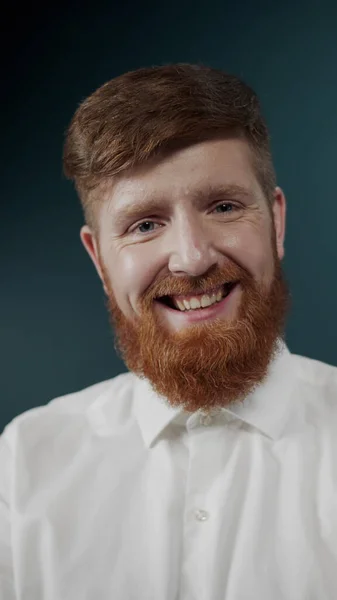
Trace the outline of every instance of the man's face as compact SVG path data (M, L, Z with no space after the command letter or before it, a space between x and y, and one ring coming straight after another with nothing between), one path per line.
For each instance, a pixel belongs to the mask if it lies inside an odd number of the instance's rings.
M129 370L148 378L155 390L174 406L181 406L190 411L225 406L242 399L266 377L268 366L276 351L278 338L283 336L290 295L281 267L285 227L285 200L281 189L276 187L274 207L270 210L253 171L249 146L244 140L224 139L199 143L162 158L119 178L106 196L99 215L100 237L96 241L87 225L81 229L81 238L101 277L107 297L107 305L118 348ZM210 306L182 311L184 296L200 298L200 293L210 292L202 303L217 302ZM211 292L219 290L223 296L231 289L229 295L219 301ZM169 305L161 301L163 297L169 297ZM223 287L229 281L232 287Z

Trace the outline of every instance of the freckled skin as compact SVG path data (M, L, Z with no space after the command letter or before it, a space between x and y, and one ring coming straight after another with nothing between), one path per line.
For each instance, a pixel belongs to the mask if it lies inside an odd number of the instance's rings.
M192 411L226 405L241 399L265 378L269 363L277 349L277 339L283 336L290 295L281 266L284 250L286 203L282 190L275 187L273 206L270 210L254 173L248 143L237 139L222 139L199 143L152 162L118 178L104 200L99 214L100 232L98 241L86 225L81 230L81 239L93 262L102 281L107 297L107 307L119 350L128 368L151 381L154 388L172 404ZM187 326L184 313L172 312L153 300L158 295L187 293L201 288L207 290L234 278L240 282L222 318L205 320ZM195 204L195 193L210 186L241 186L248 194L216 199ZM160 211L145 213L136 221L117 221L132 203L136 205L153 193L161 202Z

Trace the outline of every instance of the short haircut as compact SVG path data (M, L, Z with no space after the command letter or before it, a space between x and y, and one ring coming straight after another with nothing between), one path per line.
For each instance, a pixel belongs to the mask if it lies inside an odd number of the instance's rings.
M64 171L66 176L74 181L82 206L86 223L95 229L100 194L94 193L105 182L112 182L113 178L147 162L157 156L164 156L175 150L209 139L234 137L246 140L251 150L254 171L269 205L272 205L276 179L271 154L269 133L262 115L257 95L249 86L237 77L221 70L201 65L173 64L138 69L121 75L105 83L80 104L74 115L67 132L64 148Z

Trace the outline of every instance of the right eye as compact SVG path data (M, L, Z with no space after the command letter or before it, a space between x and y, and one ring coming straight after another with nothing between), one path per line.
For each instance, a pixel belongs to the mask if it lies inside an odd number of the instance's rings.
M131 233L140 233L141 235L145 235L154 231L154 229L150 230L147 226L153 224L157 224L153 221L151 220L144 220L136 225L131 231ZM140 228L145 226L145 231L140 231Z

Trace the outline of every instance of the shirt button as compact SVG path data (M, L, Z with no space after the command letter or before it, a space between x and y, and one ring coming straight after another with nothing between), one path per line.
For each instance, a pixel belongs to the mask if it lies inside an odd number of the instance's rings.
M201 509L197 509L196 511L195 509L195 518L200 521L206 521L209 517L209 513L206 511Z

